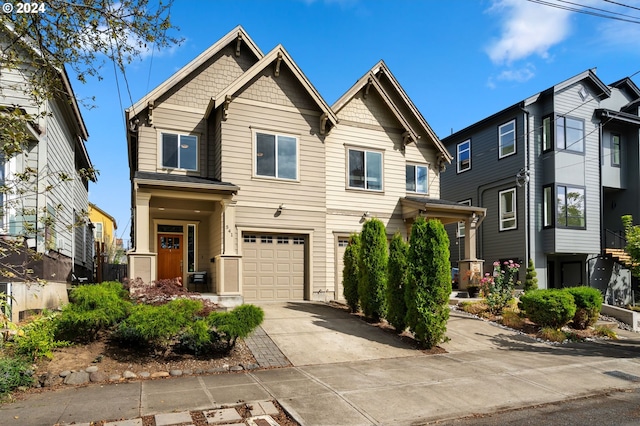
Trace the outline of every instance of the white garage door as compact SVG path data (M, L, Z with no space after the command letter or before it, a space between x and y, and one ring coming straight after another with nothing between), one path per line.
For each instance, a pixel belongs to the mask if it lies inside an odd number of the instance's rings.
M277 301L304 300L305 256L305 248L306 240L304 236L276 234L266 234L244 233L243 238L243 294L245 301Z

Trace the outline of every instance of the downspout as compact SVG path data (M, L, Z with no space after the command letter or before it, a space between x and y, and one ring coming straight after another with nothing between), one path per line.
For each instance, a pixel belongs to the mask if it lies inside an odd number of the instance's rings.
M524 261L528 266L531 250L531 244L529 236L530 218L530 189L528 175L526 175L527 177L524 184L525 190L525 239L526 243L525 248L525 257ZM525 115L525 131L523 141L525 148L525 169L526 173L530 173L530 151L529 153L530 145L530 138L529 125L530 113L524 106L520 106Z

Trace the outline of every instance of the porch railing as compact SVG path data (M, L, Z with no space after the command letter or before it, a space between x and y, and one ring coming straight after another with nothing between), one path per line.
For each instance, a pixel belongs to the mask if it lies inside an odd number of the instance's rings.
M605 231L605 248L625 249L627 244L624 235L624 231L614 231L607 229Z

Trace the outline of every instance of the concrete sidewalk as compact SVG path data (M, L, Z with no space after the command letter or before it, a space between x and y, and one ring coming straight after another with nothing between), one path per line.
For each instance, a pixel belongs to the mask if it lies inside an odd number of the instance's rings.
M364 425L420 423L564 400L601 393L609 390L638 388L640 384L640 334L620 332L624 339L552 346L538 341L453 311L448 326L449 343L442 345L449 353L438 355L426 355L414 349L411 355L308 364L304 361L293 367L197 377L186 377L59 390L30 395L26 400L0 406L0 424L29 426L80 423L103 420L132 419L154 414L212 409L226 403L275 399L304 425ZM299 305L292 314L299 326L285 332L283 323L278 328L282 334L272 336L276 342L294 341L296 333L309 351L315 351L328 343L314 344L309 325L322 326L314 333L333 333L342 328L341 337L347 345L350 330L355 342L364 337L356 318L333 317L332 308L311 303L305 318ZM270 321L276 321L286 313L282 306L266 307L265 330L269 335ZM372 335L370 340L382 344L381 330L363 323ZM295 360L299 349L283 344L281 351ZM404 352L400 344L387 344Z

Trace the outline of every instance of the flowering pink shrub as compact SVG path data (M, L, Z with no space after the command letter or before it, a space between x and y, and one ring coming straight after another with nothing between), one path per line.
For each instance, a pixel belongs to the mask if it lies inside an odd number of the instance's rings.
M492 275L488 273L481 279L480 286L484 297L491 312L495 314L500 314L513 298L513 292L515 285L515 278L521 265L511 260L507 260L502 265L497 261L493 263L494 270Z

